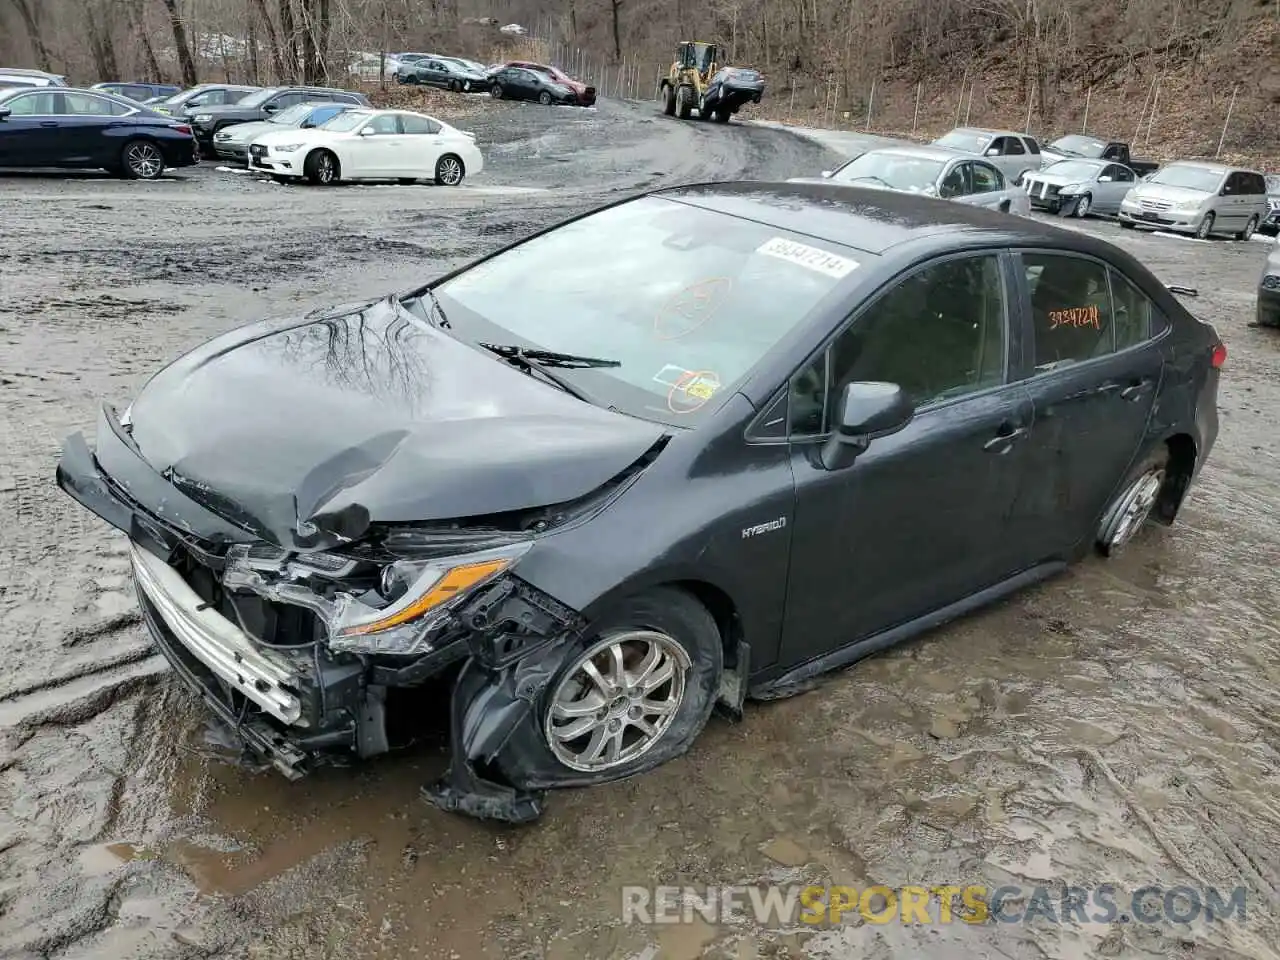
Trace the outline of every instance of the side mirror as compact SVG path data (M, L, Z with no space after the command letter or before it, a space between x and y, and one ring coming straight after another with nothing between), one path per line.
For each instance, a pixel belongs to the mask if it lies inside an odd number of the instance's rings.
M11 114L11 108L7 107L0 107L0 120L7 119Z
M310 120L302 122L301 127L303 129L308 129L316 127L315 123Z
M365 137L375 135L376 131L371 127L363 127L359 132L359 136Z
M1112 181L1112 177L1105 175L1098 177L1098 182L1108 183Z
M984 153L985 156L999 156L999 150L996 146L992 146L987 149Z
M276 112L279 108L277 104L272 103L268 103L263 106L263 111L268 114Z
M821 173L822 178L829 179L833 177L835 171L829 170L823 170Z
M822 466L828 470L837 470L848 466L866 450L872 440L896 433L909 424L915 413L914 405L899 384L880 382L852 382L845 385L835 412L834 432L821 449Z

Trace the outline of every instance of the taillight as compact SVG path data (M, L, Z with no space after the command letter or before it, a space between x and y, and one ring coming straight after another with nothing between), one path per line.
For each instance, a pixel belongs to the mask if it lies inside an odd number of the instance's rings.
M182 134L188 135L192 135L192 128L187 125L176 125L172 128Z
M1225 363L1227 356L1227 351L1225 345L1219 342L1214 347L1211 353L1211 366L1215 369L1221 369Z

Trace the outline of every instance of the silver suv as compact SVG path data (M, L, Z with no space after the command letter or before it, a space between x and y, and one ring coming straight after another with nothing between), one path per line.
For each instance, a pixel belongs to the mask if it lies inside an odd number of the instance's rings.
M1131 229L1140 226L1192 234L1202 240L1214 234L1227 234L1242 240L1248 240L1268 215L1267 190L1263 175L1255 171L1208 162L1180 161L1168 165L1154 172L1129 191L1120 207L1119 220L1122 227Z
M1001 171L1007 181L1021 187L1022 174L1039 169L1041 165L1040 148L1035 138L1023 133L1009 131L967 127L959 127L933 141L932 145L983 157Z
M33 86L66 86L66 80L65 76L49 73L44 71L14 68L0 68L0 87Z

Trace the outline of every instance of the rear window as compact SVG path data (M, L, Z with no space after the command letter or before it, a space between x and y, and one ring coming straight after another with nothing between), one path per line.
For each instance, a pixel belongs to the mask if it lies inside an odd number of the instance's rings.
M615 206L544 234L480 264L436 288L454 331L463 340L489 340L618 361L617 368L561 371L601 401L635 415L672 423L687 423L716 408L751 369L872 254L662 198L648 197Z

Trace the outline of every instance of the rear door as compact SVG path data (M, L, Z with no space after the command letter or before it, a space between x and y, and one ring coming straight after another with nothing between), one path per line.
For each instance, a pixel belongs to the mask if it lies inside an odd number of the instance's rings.
M0 163L7 166L30 167L55 165L61 150L60 112L62 95L44 88L13 97L2 105L11 111L6 118L0 120Z
M426 117L406 113L400 116L402 134L405 141L405 148L400 152L399 159L403 166L399 176L417 178L434 178L437 161L442 152L441 137L442 126L438 122Z
M1030 360L1025 382L1035 408L1029 448L1033 481L1025 488L1010 536L1044 544L1052 556L1069 552L1084 536L1091 536L1104 508L1139 452L1162 378L1164 361L1159 337L1154 335L1153 306L1135 287L1101 261L1067 251L1023 250L1016 259L1022 290L1019 300L1030 322Z
M123 117L132 111L124 105L89 93L67 92L62 96L63 106L60 122L59 150L64 163L110 165L118 162L122 143L118 136L113 136L113 131L124 122Z

